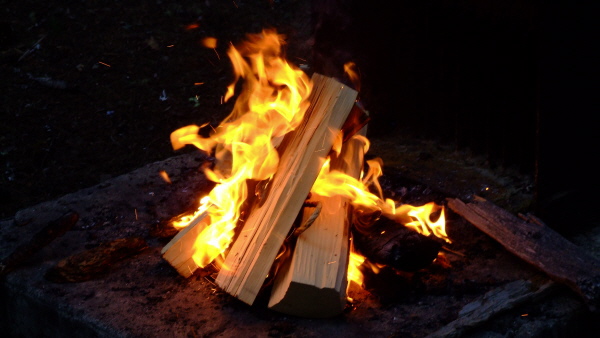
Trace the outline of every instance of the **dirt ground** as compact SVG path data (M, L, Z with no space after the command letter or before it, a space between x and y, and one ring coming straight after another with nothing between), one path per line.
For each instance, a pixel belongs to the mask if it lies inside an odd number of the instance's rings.
M221 100L231 75L226 51L230 43L244 38L247 33L255 33L266 27L273 27L288 37L289 55L303 53L290 50L304 44L291 42L307 32L306 1L143 1L124 4L116 1L55 1L42 3L26 0L7 2L0 13L0 109L2 120L0 127L0 159L2 176L0 180L0 218L11 217L18 210L101 182L153 162L177 155L170 146L169 136L172 131L185 125L209 122L215 125L231 110L230 103L222 105ZM204 37L217 37L217 49L207 49L200 44ZM297 65L303 61L289 59Z

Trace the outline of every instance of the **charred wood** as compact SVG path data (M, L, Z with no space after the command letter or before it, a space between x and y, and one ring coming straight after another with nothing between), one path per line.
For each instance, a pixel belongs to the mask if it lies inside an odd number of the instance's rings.
M519 218L481 197L475 196L473 200L467 203L455 198L448 199L448 206L482 231L503 245L508 251L542 271L556 281L568 286L583 298L591 311L597 311L600 304L600 262L547 226L537 218L530 217L524 220Z
M427 338L435 338L440 337L451 338L463 336L471 330L485 323L498 314L508 311L528 302L532 302L541 299L557 288L558 284L547 280L542 282L538 282L523 280L518 280L504 285L488 292L481 297L463 307L459 313L458 318L435 332L427 336Z
M366 257L372 263L385 265L401 271L412 272L417 271L430 265L437 256L442 247L442 242L438 239L434 237L428 237L385 217L380 217L375 223L366 229L359 230L355 225L352 232L354 248L362 255Z

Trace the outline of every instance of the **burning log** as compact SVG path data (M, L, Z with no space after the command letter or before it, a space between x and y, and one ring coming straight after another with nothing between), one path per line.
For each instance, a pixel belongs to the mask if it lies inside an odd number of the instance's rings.
M376 222L365 229L355 226L352 233L354 247L358 253L368 258L371 263L386 265L400 271L411 272L417 271L430 265L437 256L442 246L442 242L434 236L426 236L414 230L384 216L379 218Z
M285 138L280 147L282 153L278 169L270 185L270 190L262 205L256 206L251 210L240 234L227 254L224 264L216 279L216 283L225 291L251 305L260 290L282 244L290 230L323 164L325 158L330 151L334 140L347 118L357 96L357 92L333 79L314 73L312 80L314 85L310 100L312 104L305 116L302 124Z
M319 202L322 208L313 224L297 238L292 256L286 261L276 277L268 306L274 310L289 314L306 317L332 317L342 312L346 305L347 273L349 254L349 230L351 222L351 207L348 199L340 196L327 197L314 194L310 200ZM353 137L344 143L340 155L332 160L331 167L357 179L361 173L365 150L365 139L360 137ZM301 225L313 216L312 210L305 209ZM367 127L363 126L358 135L365 136Z
M291 255L277 272L268 306L273 310L284 313L304 317L326 318L334 316L342 312L346 303L347 271L349 252L349 225L348 202L340 196L326 197L312 194L311 201L319 201L323 206L313 224L298 237L294 246L287 250L292 250ZM313 208L305 208L302 219L304 221L311 216Z
M525 220L518 218L501 208L481 197L475 196L472 202L466 203L454 198L448 199L448 206L478 228L500 243L510 252L544 272L553 279L568 286L583 297L591 311L597 311L600 303L600 262L560 235L537 219L531 218Z

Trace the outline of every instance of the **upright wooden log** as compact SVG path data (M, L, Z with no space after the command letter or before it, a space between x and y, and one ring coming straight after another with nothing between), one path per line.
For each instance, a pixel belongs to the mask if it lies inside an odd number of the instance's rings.
M268 305L271 309L288 314L305 317L323 318L330 317L340 314L346 306L347 298L347 272L349 253L349 229L351 222L351 205L347 199L340 196L328 197L312 194L310 201L318 201L323 207L312 225L298 237L291 258L285 262L282 268L276 275L270 300ZM365 139L358 137L353 137L344 143L340 154L330 164L332 170L338 170L358 180L363 165L365 149ZM312 208L305 208L302 224L312 216ZM359 131L358 135L365 136L367 127L365 126Z
M282 152L278 170L274 176L267 196L262 204L252 209L239 235L233 244L216 279L216 283L226 292L249 304L253 303L260 290L282 244L314 183L337 134L341 128L353 106L358 92L332 79L316 73L311 77L314 84L310 99L311 105L307 111L301 125L287 136L279 148Z
M473 200L467 203L455 198L448 199L448 206L478 228L500 243L510 252L544 272L553 279L568 286L583 297L591 311L598 311L600 303L600 262L550 228L539 221L534 222L521 219L481 197L475 196Z

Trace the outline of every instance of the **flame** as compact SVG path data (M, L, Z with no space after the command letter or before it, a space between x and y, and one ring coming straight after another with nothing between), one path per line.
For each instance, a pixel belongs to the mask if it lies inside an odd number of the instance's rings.
M445 231L445 220L443 207L431 202L421 206L413 206L404 204L397 207L395 202L390 199L384 199L382 189L377 178L383 175L381 158L366 161L370 170L359 180L338 171L330 169L330 163L329 158L324 164L315 183L310 191L323 196L339 195L348 199L354 208L358 209L367 214L380 214L408 227L426 236L433 235L443 239L449 243L451 242ZM350 256L347 276L348 280L362 286L364 278L361 268L370 270L374 273L378 273L381 266L374 265L363 256L353 251ZM369 142L365 138L365 153L369 146ZM439 215L435 221L431 218L439 211ZM370 192L369 187L377 192L376 194Z
M356 64L353 62L347 62L344 66L344 71L352 83L356 91L360 92L360 82Z
M214 156L216 160L214 168L204 168L205 176L217 184L209 194L201 199L199 208L191 215L187 215L174 222L173 227L182 228L199 219L203 220L203 229L195 241L193 259L199 267L205 267L223 254L234 238L236 225L240 222L242 207L249 195L247 180L267 182L276 172L279 162L279 156L276 149L285 135L296 128L302 120L309 104L308 97L312 89L309 77L298 68L287 63L282 56L281 48L285 38L272 30L263 30L261 34L248 35L247 41L237 47L231 45L227 53L233 67L235 80L227 87L224 102L236 97L236 89L241 88L231 113L206 138L199 135L200 130L206 126L189 125L174 131L171 135L172 147L176 150L188 145L192 145ZM449 240L446 234L443 207L431 203L418 207L407 205L397 206L393 200L384 198L378 179L382 174L382 159L366 160L369 170L356 178L330 168L330 159L326 160L310 192L323 196L339 195L349 200L353 207L362 211L391 218L427 236L431 234ZM371 264L358 254L352 252L348 269L348 279L362 285L362 275L359 266L367 267L377 272L380 267ZM350 63L344 66L348 75L356 85L359 77L354 64ZM334 156L340 154L344 138L341 132L333 147ZM369 150L369 142L364 136L354 135L364 143L364 154ZM203 41L206 47L215 48L216 40L207 39ZM433 214L440 214L435 221L431 219Z
M214 129L209 137L201 137L198 133L203 126L190 125L174 131L171 135L171 143L175 150L189 144L215 156L216 164L214 168L204 168L207 178L218 183L209 194L201 200L200 206L194 215L183 217L173 224L177 227L184 227L201 214L208 213L210 222L198 236L195 244L193 258L198 266L205 267L224 252L230 245L234 235L235 228L239 220L242 207L248 196L247 180L266 181L275 174L280 160L276 148L285 134L295 129L301 121L309 104L307 100L313 85L307 75L297 68L287 63L281 56L281 47L285 38L272 30L263 30L260 34L248 35L248 40L237 48L231 45L227 53L233 65L235 80L228 87L225 102L234 97L238 81L243 80L243 90L239 93L231 113L219 126ZM216 41L205 40L205 45L212 46Z
M323 196L332 196L337 195L348 198L352 206L360 208L363 212L372 213L379 212L383 215L394 220L398 223L403 224L426 236L433 235L443 239L450 243L451 242L445 231L445 220L443 207L432 202L426 204L422 206L413 206L406 204L398 206L392 199L383 199L383 194L378 179L383 173L381 166L382 161L378 158L366 161L369 165L369 171L361 181L339 171L331 170L329 157L324 164L315 183L310 191ZM439 215L434 222L431 218L439 211ZM370 192L370 186L377 191L378 195Z
M380 198L370 192L363 182L337 170L330 170L330 157L325 162L310 192L323 196L331 196L338 195L349 199L353 206L360 206L374 211L380 208Z
M375 202L381 211L382 215L396 221L396 223L405 225L426 236L433 235L444 240L448 243L452 243L445 230L445 214L443 206L430 202L420 206L414 206L407 204L396 205L397 203L391 199L383 199L383 193L378 178L383 176L382 161L379 157L371 160L366 161L369 166L369 170L362 180L363 186L367 187L371 187L378 193L379 199ZM437 215L436 220L431 219Z
M365 262L366 258L363 256L352 251L350 255L347 274L348 281L354 282L360 286L363 286L364 276L360 270L360 266Z
M433 235L443 239L451 243L445 231L445 220L443 207L431 202L421 206L413 206L404 204L397 207L393 200L383 198L383 192L378 180L383 174L382 167L382 160L378 158L366 161L369 168L368 172L359 180L339 171L330 169L330 158L328 158L323 165L315 183L310 192L323 196L331 196L338 195L344 197L356 208L367 214L380 214L408 227L426 236ZM351 252L347 275L348 280L362 286L364 277L361 271L361 267L378 273L380 267L371 263L363 256L355 252ZM369 147L368 139L364 138L364 148L365 154ZM434 222L431 218L439 211L439 215ZM370 187L378 194L370 193Z
M451 244L451 241L445 232L445 219L443 207L438 205L433 202L430 202L422 206L418 207L405 204L396 209L394 214L388 216L389 217L403 223L404 225L412 228L416 231L426 236L433 235L442 239ZM431 219L439 210L439 215L435 221Z

